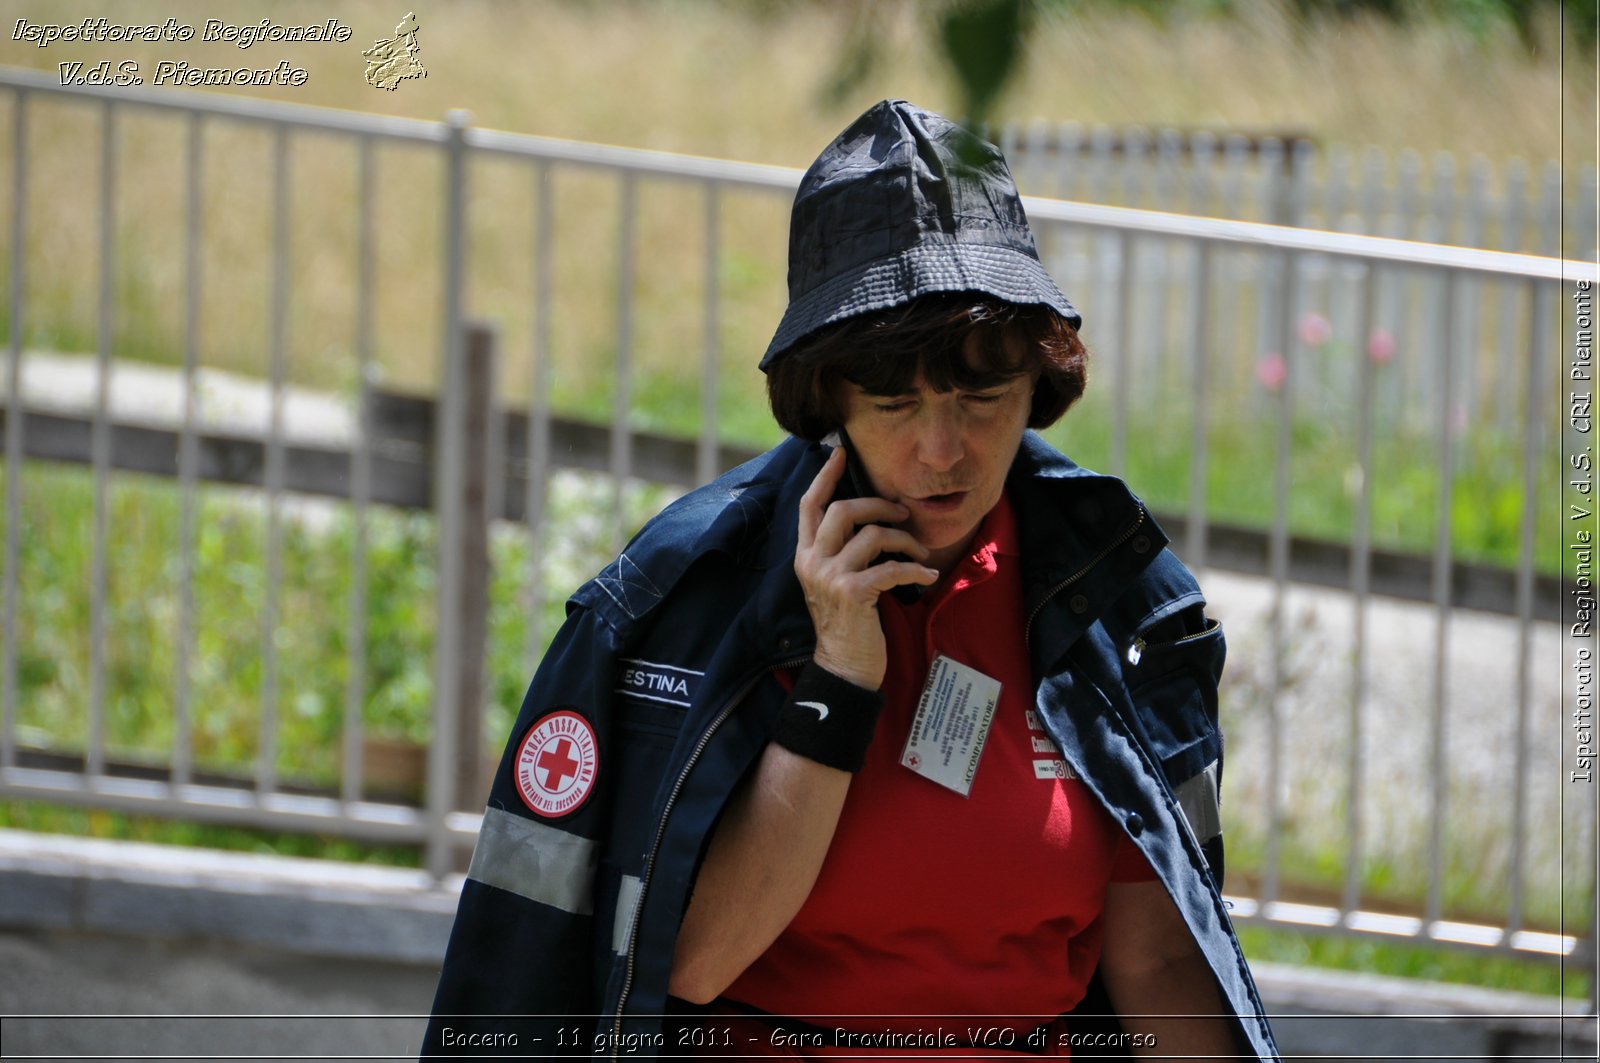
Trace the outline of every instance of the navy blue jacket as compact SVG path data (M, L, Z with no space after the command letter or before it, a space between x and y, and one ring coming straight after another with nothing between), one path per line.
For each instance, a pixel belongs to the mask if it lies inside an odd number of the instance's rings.
M828 454L825 447L792 439L669 506L568 603L568 619L537 670L494 781L445 961L423 1052L559 1054L630 1043L648 1054L660 1030L677 932L706 842L724 804L766 744L785 694L771 672L809 659L815 635L793 568L798 502ZM1204 597L1142 504L1116 479L1079 468L1030 431L1007 478L1022 540L1026 623L1040 716L1070 766L1142 850L1194 933L1237 1020L1239 1040L1263 1058L1276 1057L1271 1033L1219 892L1221 849L1217 796L1222 750L1215 693L1225 651L1220 627L1203 616ZM554 819L535 814L519 796L514 775L518 748L528 731L557 709L579 713L593 727L599 766L590 797L577 810Z

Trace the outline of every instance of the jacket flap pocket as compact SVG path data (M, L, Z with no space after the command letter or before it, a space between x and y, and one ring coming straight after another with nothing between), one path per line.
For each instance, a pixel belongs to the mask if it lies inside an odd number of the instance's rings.
M1221 757L1221 741L1217 709L1217 684L1226 650L1220 622L1205 616L1198 606L1148 628L1128 646L1123 663L1124 675L1139 722L1174 788L1196 776Z

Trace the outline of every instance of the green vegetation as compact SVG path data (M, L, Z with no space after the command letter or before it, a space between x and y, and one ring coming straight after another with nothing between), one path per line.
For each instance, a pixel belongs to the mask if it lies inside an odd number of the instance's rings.
M1350 937L1249 926L1239 927L1240 943L1249 959L1462 984L1585 1000L1592 984L1592 972L1578 969L1576 965L1487 955L1475 951L1413 945L1371 937Z
M128 475L113 480L109 509L108 584L103 666L107 690L105 728L107 756L136 763L164 763L174 742L181 606L179 560L180 496L172 482ZM196 770L248 774L259 753L264 668L262 620L266 591L265 504L260 494L213 486L198 490L189 685L191 751ZM89 734L92 476L86 468L37 464L24 473L19 628L19 735L24 745L70 751L84 749ZM285 782L327 788L337 783L350 660L349 643L354 517L331 507L283 520L276 638L276 771ZM363 726L367 735L424 744L429 740L435 595L432 518L374 507L368 514ZM496 576L491 588L490 701L484 748L496 753L516 713L533 663L528 655L529 625L537 621L546 640L562 621L564 595L611 556L603 518L610 494L571 486L552 499L551 520L565 532L549 544L539 567L546 598L536 613L528 609L532 563L526 536L501 535L492 543ZM629 492L626 519L634 527L662 504L660 489L641 487Z
M1456 558L1515 568L1521 556L1521 521L1525 503L1519 442L1491 429L1457 443L1450 510L1451 550ZM1339 542L1351 541L1362 472L1352 426L1302 408L1292 427L1287 520L1292 533ZM1437 536L1439 493L1438 433L1423 424L1390 428L1374 441L1372 466L1366 473L1371 494L1371 533L1377 547L1430 554ZM1208 457L1205 496L1209 519L1238 526L1268 528L1274 520L1276 423L1270 396L1258 395L1256 405L1213 412L1207 434ZM1173 397L1148 404L1143 414L1128 419L1126 479L1154 509L1183 514L1190 502L1193 406ZM1090 396L1047 436L1080 463L1092 468L1109 468L1111 427L1108 397L1102 393ZM1556 512L1558 485L1553 478L1537 486L1535 513ZM1534 562L1540 571L1558 573L1562 559L1547 541L1535 545ZM1559 461L1551 445L1540 458L1551 469Z
M363 843L335 837L258 830L161 819L109 811L18 801L0 801L0 827L76 836L175 845L282 856L311 857L357 863L416 868L421 865L420 852L415 846Z

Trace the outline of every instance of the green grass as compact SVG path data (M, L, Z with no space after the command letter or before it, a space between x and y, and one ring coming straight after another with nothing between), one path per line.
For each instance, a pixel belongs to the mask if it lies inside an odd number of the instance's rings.
M163 819L111 811L19 801L0 801L0 827L83 837L177 845L268 855L311 857L355 863L403 867L421 867L421 852L417 846L372 844L331 836L269 831Z
M1410 945L1368 936L1341 936L1329 933L1312 933L1254 926L1240 926L1237 933L1247 958L1253 960L1413 978L1585 1000L1592 985L1592 973L1578 969L1575 965L1505 957L1464 949Z
M1455 558L1514 568L1520 559L1520 523L1524 505L1520 451L1515 441L1487 429L1457 445L1450 511L1450 548ZM1371 492L1371 531L1375 547L1431 554L1438 531L1439 463L1436 435L1425 427L1392 426L1375 439L1373 467L1366 472ZM1205 483L1206 510L1213 521L1265 530L1274 520L1276 484L1276 419L1272 410L1241 406L1214 411L1208 435L1209 458ZM1360 469L1354 436L1341 424L1307 414L1294 422L1288 473L1288 524L1292 533L1342 542L1353 539ZM1154 508L1184 514L1190 501L1192 413L1176 401L1161 407L1163 415L1130 418L1125 479ZM1111 460L1109 403L1094 395L1046 436L1083 465L1107 470ZM1558 486L1552 478L1535 492L1535 513L1555 513ZM1560 571L1561 557L1554 549L1535 550L1535 568L1553 574ZM1558 458L1552 446L1542 467L1555 468Z
M172 482L130 475L114 477L109 496L108 591L103 648L106 690L105 729L108 756L138 761L162 761L174 742L180 615L180 496ZM267 604L265 508L259 495L222 487L202 487L198 493L189 676L192 750L196 770L248 771L259 755L265 665L261 616ZM24 470L18 654L20 738L24 744L81 751L89 735L92 476L86 468L39 464ZM277 598L277 774L286 781L323 788L336 783L347 686L354 520L347 508L312 520L284 519ZM435 605L433 526L428 516L373 507L368 519L363 725L368 734L425 744L429 739ZM555 538L539 561L546 599L535 615L526 607L531 561L526 537L501 534L492 544L495 575L491 588L490 692L484 748L497 750L517 711L533 662L527 654L530 624L537 620L545 639L560 625L565 595L610 557L609 535L598 535L610 492L570 487L553 495L551 519L573 533ZM660 504L660 489L636 488L628 495L628 525L635 528Z
M1443 874L1439 891L1442 917L1490 927L1507 918L1509 884L1504 852L1481 835L1450 833L1443 844ZM1283 899L1339 907L1348 869L1342 838L1330 843L1325 835L1304 839L1291 829L1281 836L1278 893ZM1364 854L1360 870L1358 907L1367 911L1419 913L1429 888L1426 859L1401 847L1385 847L1386 851ZM1567 871L1568 883L1553 881L1551 874L1536 874L1524 898L1524 920L1530 929L1549 931L1559 926L1563 904L1583 904L1578 892L1584 881L1580 868ZM1242 827L1228 831L1227 866L1230 887L1248 897L1259 888L1266 864L1265 842L1260 832Z

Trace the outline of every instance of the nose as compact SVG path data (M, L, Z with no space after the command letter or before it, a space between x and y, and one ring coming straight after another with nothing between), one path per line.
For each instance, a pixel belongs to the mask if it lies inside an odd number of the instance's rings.
M963 431L960 419L960 411L953 404L935 403L918 427L917 456L921 463L937 472L948 472L960 462L964 455Z

